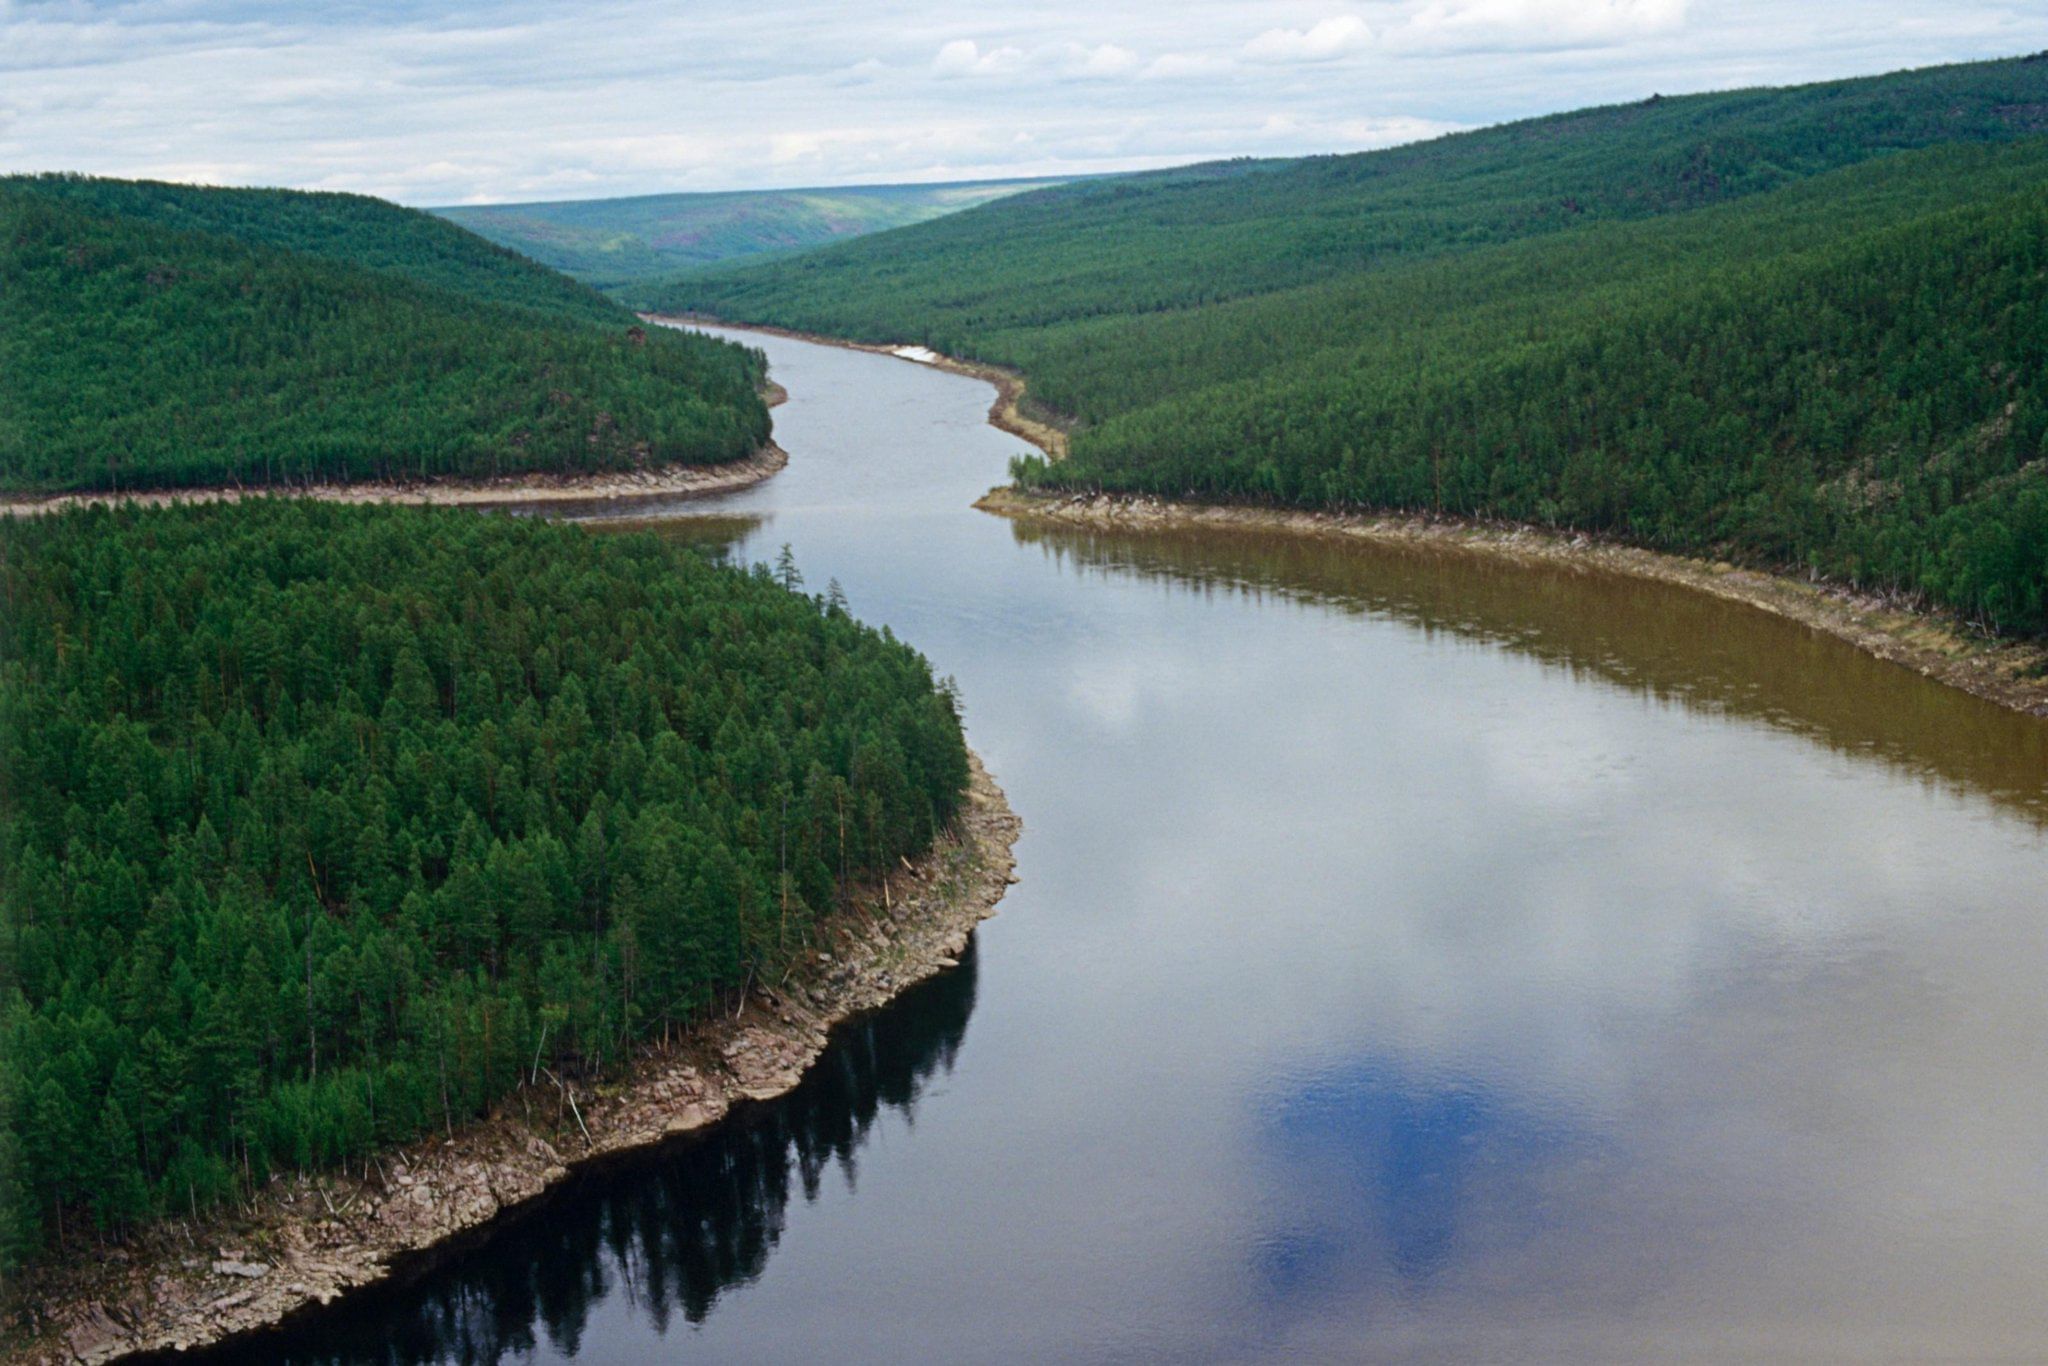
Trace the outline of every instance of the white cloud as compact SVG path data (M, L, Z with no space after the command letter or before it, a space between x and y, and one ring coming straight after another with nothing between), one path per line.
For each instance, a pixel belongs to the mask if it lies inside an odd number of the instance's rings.
M1386 118L1341 120L1328 129L1333 135L1328 144L1335 150L1368 150L1427 140L1469 129L1469 124L1400 116Z
M1025 63L1025 53L1017 47L1005 45L982 52L975 41L968 39L957 39L945 43L939 50L933 62L934 71L946 76L979 76L1004 74L1015 71Z
M1429 0L1392 35L1396 41L1497 44L1512 46L1561 46L1610 43L1672 31L1685 25L1690 0Z
M775 162L781 164L816 158L824 149L825 141L819 134L811 132L778 133L770 138L770 158Z
M1264 116L1247 138L1247 150L1270 155L1290 155L1325 152L1343 153L1370 150L1434 138L1464 129L1462 124L1409 117L1365 118L1315 118L1274 111Z
M1029 49L1006 43L986 49L973 40L961 38L944 43L933 58L932 70L943 77L1010 75L1031 67L1045 74L1074 79L1114 79L1130 75L1143 64L1138 52L1114 42L1040 45Z
M1305 30L1281 28L1268 29L1245 45L1244 55L1252 61L1277 63L1322 62L1350 55L1366 48L1372 40L1372 31L1362 18L1350 13L1323 19Z
M1213 77L1232 70L1235 64L1229 59L1212 55L1170 52L1161 55L1146 64L1139 74L1142 79L1155 79L1168 80Z
M981 0L969 29L956 10L901 0L874 7L796 0L746 9L651 0L589 0L569 8L528 0L408 0L402 5L287 6L244 0L0 3L0 171L51 170L359 190L419 204L1140 169L1234 155L1349 150L1468 125L1684 91L1821 79L2039 50L2039 0L1861 0L1829 6L1762 0L1301 0Z
M1129 75L1142 64L1138 54L1130 49L1113 43L1105 43L1091 47L1080 44L1070 44L1067 49L1065 67L1069 74L1089 78L1114 78Z

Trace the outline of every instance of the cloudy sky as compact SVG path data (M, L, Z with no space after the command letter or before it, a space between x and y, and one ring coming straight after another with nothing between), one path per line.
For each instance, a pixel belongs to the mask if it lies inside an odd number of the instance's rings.
M1305 0L991 0L945 5L835 0L584 0L453 5L431 0L344 0L302 5L225 0L0 0L0 170L68 169L115 175L358 190L420 204L1134 169L1217 157L1363 149L1510 118L1647 95L1825 78L2048 49L2048 0Z

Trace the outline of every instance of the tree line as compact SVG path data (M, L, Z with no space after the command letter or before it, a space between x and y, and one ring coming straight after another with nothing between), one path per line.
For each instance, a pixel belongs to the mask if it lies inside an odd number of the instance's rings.
M541 1067L590 1074L793 955L853 882L925 846L962 800L968 770L957 711L921 656L827 600L793 592L767 570L738 571L648 535L598 536L573 527L448 511L257 500L235 505L142 510L102 505L0 525L0 1148L0 1264L243 1194L273 1171L358 1160L379 1146L461 1124Z
M2048 631L2041 320L2048 308L2037 266L2048 170L2048 60L2024 58L1813 86L1649 101L1546 118L1384 152L1282 163L1243 162L1063 187L776 262L689 277L652 291L664 301L727 316L883 341L911 341L1024 370L1035 402L1073 425L1068 461L1019 467L1028 485L1506 518L1611 533L1652 546L1818 570L1858 586L1923 595L2009 632Z
M195 233L369 270L433 289L554 318L569 318L609 326L625 326L632 320L623 307L591 288L436 215L360 194L194 185L53 173L0 178L0 188L44 196L93 216L131 220L178 232Z
M1806 86L1665 97L1562 113L1372 152L1278 160L1245 159L1067 184L784 258L709 268L614 289L629 301L878 341L914 342L998 360L990 340L1085 322L1191 309L1358 275L1416 259L1566 233L1594 224L1675 215L1782 189L1814 176L1917 148L2022 142L2048 131L2048 59L1972 63Z
M1075 439L1071 463L1021 468L1025 482L1345 508L1390 508L1509 519L1612 533L1650 545L1806 568L1861 586L1922 594L2007 632L2048 631L2048 410L2041 384L2048 353L2048 196L2036 188L1775 260L1737 262L1559 307L1513 339L1457 351L1449 328L1425 364L1289 366L1115 417Z
M478 239L469 255L426 252L410 219L431 223L429 246L462 230L391 207L349 218L314 251L272 246L247 227L267 210L290 226L304 215L298 197L279 192L182 191L114 182L17 178L0 185L0 491L37 492L534 473L573 474L742 459L767 441L770 419L757 391L766 369L759 352L704 337L641 327L626 310ZM218 196L235 215L198 213ZM272 234L298 244L308 231Z

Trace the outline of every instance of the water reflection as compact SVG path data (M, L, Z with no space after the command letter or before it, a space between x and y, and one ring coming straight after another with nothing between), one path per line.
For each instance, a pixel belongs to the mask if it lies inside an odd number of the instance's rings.
M566 1184L539 1207L495 1228L483 1254L463 1256L408 1286L378 1289L307 1318L290 1329L183 1362L376 1363L398 1366L578 1356L607 1316L622 1311L646 1322L662 1338L679 1324L701 1324L726 1290L757 1278L779 1241L792 1200L815 1201L833 1170L852 1186L861 1150L885 1112L912 1123L924 1089L952 1069L974 1007L978 967L972 940L956 968L906 993L889 1010L852 1022L837 1033L832 1048L794 1091L697 1140L638 1157Z
M660 517L641 516L635 508L622 511L618 505L599 505L599 508L555 509L548 514L581 520L595 531L622 533L650 532L691 546L715 557L728 557L743 543L761 531L769 519L761 515L726 515L708 512L699 515Z
M1739 608L1683 587L1588 567L1518 562L1456 546L1394 545L1253 531L1108 531L1020 520L1014 538L1081 574L1099 577L1136 576L1177 585L1196 595L1295 601L1350 615L1372 615L1500 647L1543 662L1576 680L1605 682L1698 712L1765 722L1845 753L1874 757L1958 791L1988 795L2048 823L2048 725L1925 679L1816 630L1761 611Z
M1450 1076L1407 1076L1392 1059L1365 1058L1295 1078L1292 1088L1263 1101L1267 1117L1261 1135L1271 1188L1259 1205L1272 1224L1255 1242L1255 1272L1265 1287L1268 1312L1283 1310L1292 1301L1360 1291L1357 1282L1386 1278L1381 1293L1418 1294L1449 1264L1480 1173L1558 1162L1592 1141L1533 1114L1482 1083ZM1532 1225L1540 1221L1540 1205L1522 1201L1519 1207Z
M1787 623L1659 585L1477 557L1236 534L1164 538L1032 530L968 511L1017 445L986 426L987 387L882 357L767 341L792 400L776 417L793 462L778 478L724 501L677 505L674 531L764 561L789 541L813 589L838 578L862 618L891 627L962 684L972 738L1027 821L1018 885L980 936L972 1048L953 1069L944 1028L907 1070L832 1053L826 1066L868 1078L834 1105L763 1110L757 1126L594 1185L292 1347L302 1360L750 1360L1509 1359L2041 1357L2048 1324L2048 1093L2037 1082L2048 1017L2048 842L2041 837L2048 730ZM889 1077L925 1086L916 1106L891 1102Z

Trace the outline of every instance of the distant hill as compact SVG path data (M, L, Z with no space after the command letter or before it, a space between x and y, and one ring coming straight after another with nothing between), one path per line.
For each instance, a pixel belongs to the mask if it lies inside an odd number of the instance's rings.
M909 342L1023 368L1035 400L1076 421L1068 462L1022 472L1030 483L1316 505L1424 509L1606 531L1658 546L1811 567L1864 586L1922 592L2008 630L2048 631L2048 273L2048 55L1793 88L1664 98L1543 118L1386 151L1283 163L1241 162L1047 189L986 208L780 260L703 272L662 288L653 304L876 341Z
M594 290L437 217L364 195L200 186L65 175L0 178L0 185L65 200L88 212L137 220L165 229L193 231L382 272L481 301L621 326L622 310Z
M928 220L1022 192L1063 182L1056 179L1016 179L927 185L861 186L752 192L660 194L627 198L440 208L432 211L482 236L586 282L611 289L728 260L793 251Z
M630 313L591 290L431 216L362 197L200 188L65 177L0 177L0 490L16 493L611 469L734 460L753 452L769 435L758 354L723 342L638 326Z

